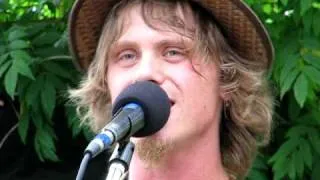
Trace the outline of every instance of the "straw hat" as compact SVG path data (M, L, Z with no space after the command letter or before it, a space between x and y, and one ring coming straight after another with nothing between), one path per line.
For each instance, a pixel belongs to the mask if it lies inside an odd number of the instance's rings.
M222 27L229 43L238 54L243 57L252 61L259 61L262 63L260 67L269 68L274 56L272 43L264 26L252 10L241 0L194 0L210 11ZM77 68L82 71L86 71L94 56L104 21L111 7L110 2L113 0L76 0L71 12L69 20L69 35L70 39L69 44L72 53L74 57L74 61Z

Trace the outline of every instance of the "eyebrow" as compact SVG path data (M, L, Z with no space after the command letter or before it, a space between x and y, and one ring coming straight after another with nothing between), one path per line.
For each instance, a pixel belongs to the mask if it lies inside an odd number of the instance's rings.
M134 47L138 46L138 43L136 41L126 40L124 41L120 41L120 42L118 41L114 42L111 46L111 50L115 48L122 47Z
M181 44L184 48L188 48L188 45L192 43L191 39L184 38L180 38L178 39L165 39L160 41L156 43L156 47L159 48L165 46L171 46L169 45L178 46L178 45L181 46Z
M159 41L154 43L154 47L159 48L166 46L171 46L169 45L178 46L178 45L181 46L181 44L184 48L188 48L188 49L192 47L192 40L190 38L186 37L185 38L181 37L179 38L165 38ZM124 40L122 41L116 41L113 45L112 44L110 50L112 51L115 49L121 48L120 49L130 48L134 48L139 46L139 45L136 41L130 40ZM191 45L189 45L190 43Z

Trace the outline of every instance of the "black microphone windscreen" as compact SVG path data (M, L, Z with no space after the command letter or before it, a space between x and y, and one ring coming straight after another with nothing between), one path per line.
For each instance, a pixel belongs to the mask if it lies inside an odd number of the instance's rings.
M145 126L133 135L135 137L142 137L152 135L163 127L167 121L170 113L170 101L165 91L161 89L158 85L150 81L140 81L129 86L121 92L119 96L117 97L113 106L112 112L113 116L119 109L127 104L131 103L135 103L141 106L144 112Z

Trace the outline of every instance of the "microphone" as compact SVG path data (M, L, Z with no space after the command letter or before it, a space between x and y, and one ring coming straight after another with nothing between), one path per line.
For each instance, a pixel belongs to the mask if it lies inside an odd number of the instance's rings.
M124 89L116 99L112 109L112 119L102 130L89 144L84 153L89 153L91 157L94 157L117 142L124 140L132 136L135 137L142 137L152 135L161 129L167 121L170 113L170 101L165 91L161 89L158 85L150 81L142 81L133 84Z

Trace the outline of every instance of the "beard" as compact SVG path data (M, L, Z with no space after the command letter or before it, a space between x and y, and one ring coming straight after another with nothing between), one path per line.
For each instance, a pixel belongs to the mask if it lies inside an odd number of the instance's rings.
M156 138L152 137L147 137L143 139L142 139L135 143L135 151L136 151L139 158L145 163L147 168L153 168L158 166L164 162L167 158L166 158L169 153L173 148L173 142L169 140L165 140Z

